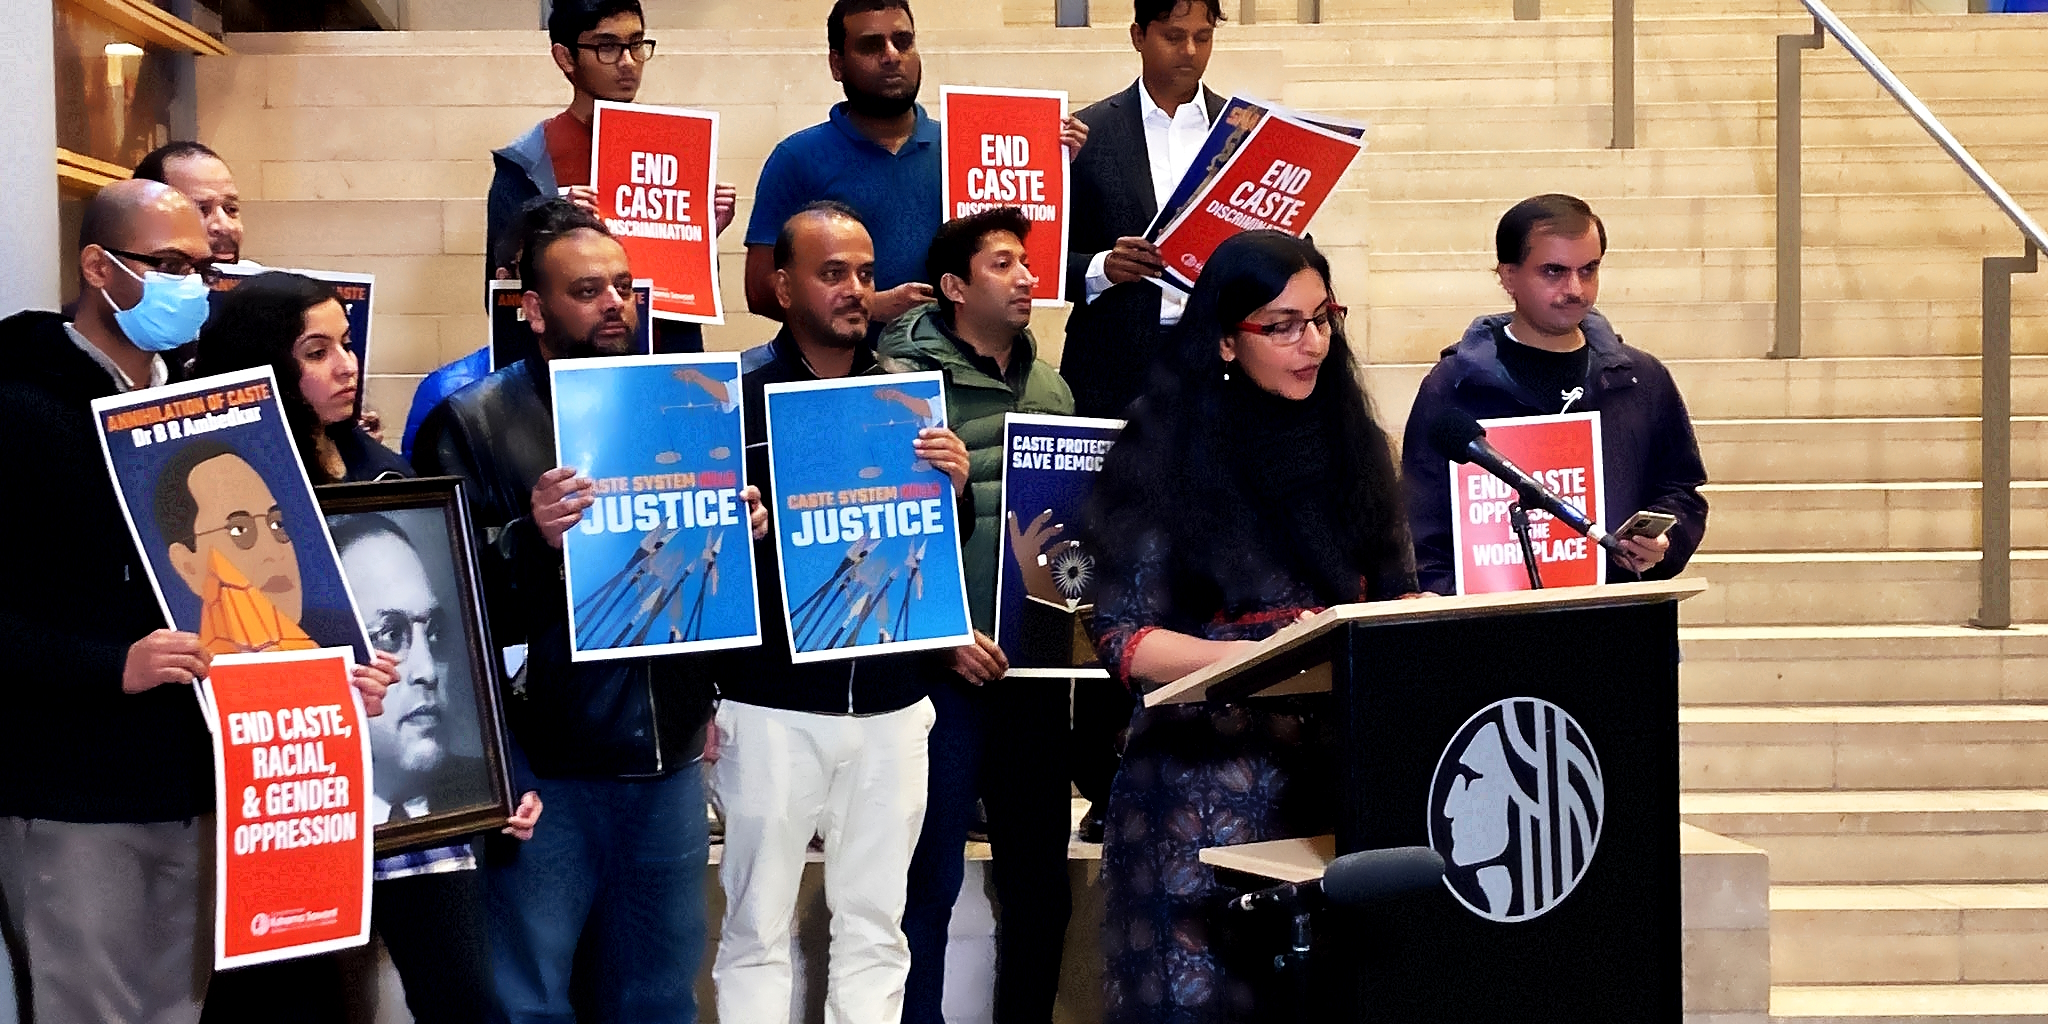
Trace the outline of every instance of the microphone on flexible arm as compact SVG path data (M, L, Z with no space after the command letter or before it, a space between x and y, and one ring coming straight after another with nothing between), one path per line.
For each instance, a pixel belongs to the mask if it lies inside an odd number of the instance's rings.
M1244 894L1229 901L1229 908L1252 911L1268 907L1300 912L1303 900L1353 907L1427 888L1441 880L1445 870L1443 858L1429 847L1414 846L1362 851L1339 856L1330 863L1321 879L1300 883L1291 883Z
M1453 462L1475 464L1515 488L1523 506L1544 511L1616 555L1625 555L1621 542L1589 519L1584 512L1560 497L1503 455L1485 440L1486 432L1471 415L1454 407L1448 407L1430 424L1429 437L1432 448L1441 456Z

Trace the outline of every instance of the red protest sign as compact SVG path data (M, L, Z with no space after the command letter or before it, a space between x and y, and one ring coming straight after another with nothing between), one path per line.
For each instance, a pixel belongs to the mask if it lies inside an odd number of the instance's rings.
M349 649L327 649L269 654L216 656L201 694L213 732L217 797L216 834L215 966L222 970L362 945L368 941L373 830L365 820L370 752L362 705L350 681L353 659Z
M1515 490L1477 465L1452 463L1449 481L1457 588L1459 594L1500 593L1530 589L1522 552L1510 522L1508 508L1517 498ZM1563 415L1485 420L1486 440L1506 457L1597 522L1605 492L1599 416L1598 411ZM1606 562L1602 548L1533 508L1529 513L1531 539L1545 588L1603 584Z
M1188 290L1217 246L1232 235L1247 230L1274 229L1301 236L1363 146L1364 141L1280 114L1268 113L1232 157L1159 238L1157 243L1168 280Z
M1034 305L1058 305L1063 302L1068 235L1069 181L1061 132L1068 108L1065 92L945 87L941 90L943 220L951 220L992 209L1016 206L1032 224L1025 246L1038 281L1033 293Z
M594 112L592 174L599 215L626 250L635 276L654 280L653 311L658 318L700 323L724 323L719 285L713 198L719 121L717 113L598 101Z

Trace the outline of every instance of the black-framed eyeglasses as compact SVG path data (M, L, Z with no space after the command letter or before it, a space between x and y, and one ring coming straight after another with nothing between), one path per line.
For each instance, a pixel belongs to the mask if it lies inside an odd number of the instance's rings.
M251 550L256 546L259 533L258 528L260 523L275 541L282 545L289 545L291 541L280 510L273 507L266 516L259 520L256 516L244 512L228 516L223 526L195 533L194 539L227 530L230 539L240 550Z
M641 64L648 62L655 53L657 42L653 39L644 39L631 43L606 42L596 43L573 43L574 49L593 51L600 64L615 65L619 63L623 55L630 52L635 62Z
M102 247L111 255L137 262L151 269L171 276L180 277L198 274L207 285L212 286L224 276L212 259L193 261L185 257L159 256L147 255L119 249Z

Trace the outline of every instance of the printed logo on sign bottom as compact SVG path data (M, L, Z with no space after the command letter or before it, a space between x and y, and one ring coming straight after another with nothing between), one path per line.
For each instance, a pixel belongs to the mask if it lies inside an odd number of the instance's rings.
M1446 860L1445 886L1473 913L1495 922L1514 923L1537 918L1563 902L1590 868L1604 823L1604 786L1597 756L1583 728L1565 710L1538 698L1510 698L1483 708L1461 727L1440 757L1431 786L1427 818L1430 846Z
M264 936L270 929L270 919L268 914L258 913L251 919L250 930L253 936Z

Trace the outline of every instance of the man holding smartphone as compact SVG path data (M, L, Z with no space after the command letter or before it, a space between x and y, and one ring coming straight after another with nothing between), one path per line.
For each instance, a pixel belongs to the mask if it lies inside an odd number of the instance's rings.
M1610 578L1667 579L1681 572L1704 537L1708 508L1699 490L1707 479L1686 407L1667 369L1649 353L1626 345L1594 307L1607 240L1604 225L1585 202L1572 196L1548 193L1522 201L1503 215L1496 232L1497 275L1515 310L1477 318L1424 379L1409 417L1403 451L1403 485L1422 590L1454 594L1455 578L1447 466L1428 441L1431 426L1448 406L1482 419L1599 411L1605 478L1603 523L1622 523L1623 555L1610 556Z

